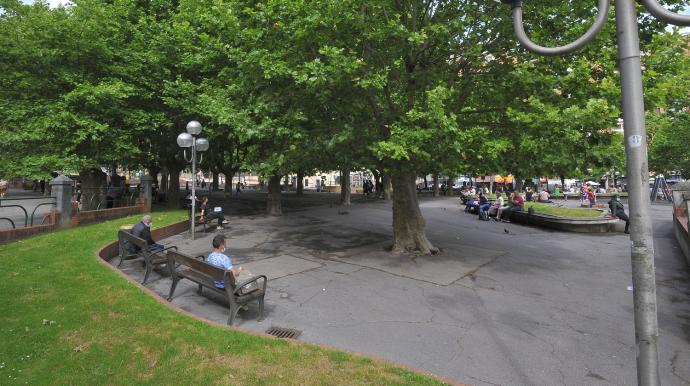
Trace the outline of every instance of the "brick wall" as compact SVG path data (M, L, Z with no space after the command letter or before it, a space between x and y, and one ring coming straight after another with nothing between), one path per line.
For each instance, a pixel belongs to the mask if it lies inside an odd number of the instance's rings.
M0 231L0 243L6 243L12 241L41 233L48 232L55 230L59 227L56 223L57 217L57 212L52 212L50 215L50 224L37 225L29 227L25 227Z
M70 224L74 226L81 224L92 222L112 219L124 217L135 214L144 213L144 205L136 205L134 206L106 209L86 211L79 212L72 216Z

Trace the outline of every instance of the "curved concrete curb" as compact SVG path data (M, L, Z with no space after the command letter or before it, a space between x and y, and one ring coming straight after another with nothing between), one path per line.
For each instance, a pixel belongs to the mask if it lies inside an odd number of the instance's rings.
M616 219L600 218L587 218L561 217L535 213L524 212L512 212L511 221L518 223L529 225L533 225L563 231L581 233L606 233L611 231L620 220Z
M230 326L206 319L202 318L175 305L162 298L153 291L127 275L116 267L108 262L119 254L118 241L116 240L101 247L96 253L97 260L103 265L141 290L159 303L174 311L204 323L220 328L237 331L259 337L270 339L280 339L271 335L234 326ZM304 342L291 340L284 340L293 345L310 345L326 349L348 353L354 356L367 358L377 362L400 368L423 375L431 377L446 384L456 386L467 386L467 384L431 373L425 370L395 362L391 360L371 355L354 352L333 346L308 342ZM189 229L189 220L183 220L183 221L152 230L152 238L159 239L169 237L173 235L178 234Z

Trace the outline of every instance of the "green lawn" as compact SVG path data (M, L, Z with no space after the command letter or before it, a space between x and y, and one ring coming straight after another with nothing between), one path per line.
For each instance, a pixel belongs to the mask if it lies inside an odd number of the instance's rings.
M249 384L311 384L434 385L440 383L432 378L364 358L311 345L264 338L206 324L169 309L98 262L94 252L115 237L119 225L138 222L138 216L43 235L0 246L0 295L0 384ZM154 227L162 226L185 218L184 211L154 212Z
M531 207L537 213L554 216L565 217L592 218L602 217L602 211L590 209L582 208L584 209L576 208L566 208L557 206L554 204L549 204L533 202L525 202L525 210Z

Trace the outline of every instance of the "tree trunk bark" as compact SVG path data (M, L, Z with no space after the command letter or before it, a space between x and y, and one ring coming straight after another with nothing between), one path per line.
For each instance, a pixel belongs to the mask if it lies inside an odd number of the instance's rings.
M518 176L514 176L515 186L515 191L519 192L522 190L524 183L524 181Z
M211 191L218 191L219 187L219 173L214 171L213 173L212 171L212 182Z
M169 203L178 204L180 200L180 186L179 179L182 168L178 166L169 166L168 169L170 172L169 176L167 198Z
M489 192L490 194L493 193L494 189L494 177L492 176L490 176L490 183Z
M82 201L83 210L107 209L108 205L108 200L107 195L110 194L110 201L113 202L120 186L119 181L116 186L111 178L111 183L112 187L110 192L106 192L107 188L107 175L99 169L92 168L80 171L79 176L81 181Z
M428 183L427 176L425 173L424 178L424 187L425 191L428 190Z
M434 174L433 177L433 196L435 197L439 197L440 195L439 177L438 174Z
M392 196L392 192L393 188L390 176L384 174L382 178L383 192L383 196L384 200L391 200Z
M280 184L281 176L272 176L269 180L268 186L267 207L267 214L274 216L282 216L281 193L281 186Z
M343 206L351 206L351 192L350 173L350 169L342 169L341 172L341 176L340 183L341 187L340 204Z
M303 194L304 184L304 172L298 172L297 175L297 180L296 195L301 195Z
M381 180L381 175L376 169L372 169L372 173L374 177L374 187L376 191L375 197L378 198L381 196L382 185Z
M561 187L562 193L565 193L566 189L565 184L565 177L562 173L559 177L560 177L561 183L562 184ZM615 183L615 180L614 181Z
M159 192L163 193L167 193L168 189L168 182L169 176L167 168L166 168L161 171L161 181L159 189Z
M392 252L399 253L410 251L418 251L422 254L426 255L438 253L438 249L433 246L428 240L425 234L425 221L420 211L417 199L415 182L416 178L415 173L397 173L392 176L392 183L394 191L393 208L393 219L394 241Z

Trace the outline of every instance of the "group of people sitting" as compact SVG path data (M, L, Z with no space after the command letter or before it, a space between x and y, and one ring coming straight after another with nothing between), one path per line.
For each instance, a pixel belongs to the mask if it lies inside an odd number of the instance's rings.
M501 192L496 193L496 200L492 203L484 192L480 191L477 197L471 196L468 198L465 210L466 213L477 213L479 216L479 220L489 221L491 219L504 222L510 222L512 213L524 210L525 198L518 192L514 193L510 196L504 198Z
M533 201L543 203L553 203L550 199L550 195L549 191L544 187L540 192L536 192L527 186L525 196L526 201L530 202Z

